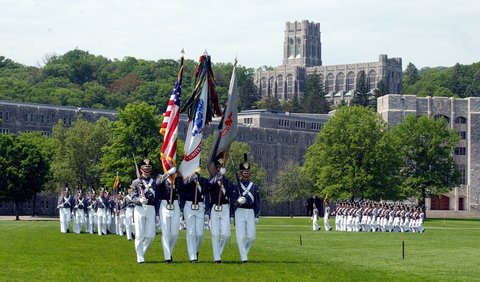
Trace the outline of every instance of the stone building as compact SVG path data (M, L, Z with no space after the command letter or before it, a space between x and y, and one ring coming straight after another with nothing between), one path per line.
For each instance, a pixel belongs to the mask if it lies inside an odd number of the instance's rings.
M51 136L53 126L61 119L67 127L71 126L80 114L86 121L94 122L103 116L112 120L116 119L117 112L113 111L65 106L60 106L32 103L17 102L0 100L0 133L7 134L18 134L24 132L39 131L46 136Z
M285 28L283 64L270 70L259 71L255 75L255 82L262 96L272 96L280 100L289 100L294 97L303 98L307 76L316 72L323 82L327 94L326 98L335 104L339 103L343 100L348 101L352 99L356 86L360 71L365 71L370 89L374 89L379 81L383 80L388 89L388 93L402 93L401 83L402 73L402 58L390 58L386 55L379 55L379 60L375 62L322 66L320 24L303 20L304 21L287 22Z
M439 197L434 197L427 200L427 208L431 211L439 211L464 212L474 213L478 214L480 211L480 177L479 173L480 163L480 98L475 97L463 98L431 97L417 97L414 95L395 95L391 94L378 98L377 111L389 125L395 125L403 121L404 117L411 114L416 116L421 115L425 115L437 118L443 118L447 121L450 128L458 133L461 139L453 155L461 175L460 180L460 186L455 188L451 191Z

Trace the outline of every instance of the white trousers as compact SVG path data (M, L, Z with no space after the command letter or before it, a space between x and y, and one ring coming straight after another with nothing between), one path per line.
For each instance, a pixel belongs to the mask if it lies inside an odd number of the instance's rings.
M325 213L324 218L324 225L325 231L330 231L331 229L331 225L330 225L328 220L329 218L329 214L327 213Z
M106 235L107 233L107 212L105 208L98 208L97 211L97 227L98 235Z
M95 209L91 208L88 210L88 224L87 229L88 233L92 234L95 233L96 229L95 227L97 222Z
M319 215L315 214L312 216L313 226L313 230L315 231L319 230L320 227L318 223L318 216Z
M129 208L127 207L125 215L125 227L126 231L127 239L130 240L132 239L133 225L134 212L134 208Z
M154 206L150 205L146 205L144 206L136 206L134 211L135 229L135 235L136 233L135 242L135 248L137 255L137 262L144 262L144 255L150 246L155 236L155 210Z
M115 217L116 229L116 234L122 236L124 235L125 230L124 225L125 227L125 213L122 213L122 212L117 216Z
M74 214L75 214L74 220L74 224L73 229L74 233L81 233L83 228L84 225L85 227L85 215L84 210L76 210Z
M210 221L210 228L212 240L212 244L214 259L215 261L220 260L225 246L230 236L230 217L229 204L223 204L221 212L214 209L218 206L214 204L211 210Z
M59 209L60 225L60 229L62 233L67 233L67 231L69 228L70 221L71 219L71 215L70 208L61 208Z
M186 226L187 233L186 237L187 249L190 260L194 260L198 259L197 254L199 251L204 235L203 226L204 228L204 203L199 201L197 210L192 210L191 206L192 202L187 200L184 209L184 215Z
M164 255L165 260L170 260L179 235L180 215L180 210L178 200L174 200L174 209L172 210L167 209L167 201L162 199L160 207L162 238L162 244Z
M248 261L248 254L251 247L255 239L256 235L255 222L254 213L253 209L249 209L237 208L235 212L236 235L237 239L237 244L239 249L240 255L242 261Z

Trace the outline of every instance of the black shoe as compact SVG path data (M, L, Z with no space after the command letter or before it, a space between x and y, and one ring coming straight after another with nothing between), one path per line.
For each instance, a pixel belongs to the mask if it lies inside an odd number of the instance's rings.
M145 262L141 261L143 262L138 262L138 264L143 264Z
M245 260L241 262L243 263L241 264L246 264L247 262L247 260Z
M165 263L168 264L172 264L172 260L170 258L169 260L165 260Z
M190 263L197 263L198 262L197 259L192 259L194 260L190 260Z
M215 263L217 264L221 264L223 262L220 260L216 260Z

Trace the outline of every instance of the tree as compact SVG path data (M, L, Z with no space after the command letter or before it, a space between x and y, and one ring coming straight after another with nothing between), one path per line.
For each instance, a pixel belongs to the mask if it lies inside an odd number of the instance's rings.
M313 186L313 182L304 173L302 167L297 164L293 163L288 163L278 174L275 182L270 188L272 192L271 197L268 199L274 204L287 202L289 207L289 212L292 217L292 203L298 200L306 198L307 196L311 194L311 190Z
M54 126L53 137L56 147L53 157L52 166L54 169L55 182L58 188L65 183L69 183L73 187L77 186L82 189L96 187L100 187L101 165L101 159L103 155L102 148L108 145L111 137L110 132L110 126L111 122L106 118L102 118L98 120L93 124L79 117L71 128L65 128L62 122Z
M446 123L442 118L436 121L432 118L425 116L416 117L412 115L408 115L403 122L392 129L392 134L397 137L397 144L398 152L402 152L401 156L402 160L401 172L402 180L402 192L404 197L416 197L419 201L425 213L425 198L441 194L449 191L458 184L459 179L459 175L452 156L455 148L460 140L458 134L448 128Z
M389 136L385 136L386 124L378 114L371 109L357 106L351 107L342 107L337 110L334 116L330 118L319 133L315 142L307 149L304 166L306 175L314 181L317 194L324 198L334 199L367 198L376 200L383 199L396 199L398 194L396 178L399 163L396 152L389 141Z
M410 85L414 85L420 78L419 73L418 75L418 70L414 64L410 62L407 66L407 67L405 71L405 78L406 86Z
M282 106L280 102L275 98L271 96L266 96L256 103L256 107L260 109L264 109L271 110L275 111L282 110Z
M465 97L465 93L468 83L468 79L466 76L466 66L460 65L458 62L451 70L449 78L447 82L447 86L451 91L451 92L460 97L463 98Z
M374 90L374 99L370 101L370 106L375 109L377 108L377 99L387 94L388 94L388 88L383 79L377 83L377 87Z
M0 135L0 167L1 170L0 175L2 179L0 182L0 200L13 201L16 215L16 220L19 220L20 211L19 204L31 198L36 193L41 191L49 170L49 165L48 161L34 142L28 138L21 138L11 135Z
M370 99L370 90L366 79L366 75L364 71L360 71L357 82L357 84L353 99L352 100L352 104L361 106L366 107L369 105Z
M101 171L102 171L101 182L109 187L112 187L115 175L118 171L121 181L127 179L127 183L136 175L133 157L134 155L136 163L145 157L150 158L154 164L152 175L155 175L161 172L161 167L159 159L162 140L159 131L161 123L160 116L156 114L157 108L144 102L141 103L131 104L127 105L125 109L118 112L119 119L112 124L112 133L109 145L104 147L103 151Z
M231 145L228 155L227 163L225 164L226 170L226 177L236 183L235 174L234 176L233 168L238 171L240 163L243 163L244 159L244 153L247 153L248 161L250 163L251 169L250 180L256 184L261 187L265 178L266 173L265 170L258 165L253 157L250 152L251 152L250 146L246 142L234 141ZM206 168L208 157L212 148L214 135L210 134L207 138L204 139L203 144L201 156L201 166ZM205 177L209 177L206 174Z
M480 97L480 70L478 70L475 74L471 82L468 86L465 92L465 97Z
M325 97L325 88L321 79L319 75L315 71L313 74L309 75L307 79L306 86L303 99L301 103L303 108L303 112L308 113L312 113L323 114L328 113L330 109L327 101Z

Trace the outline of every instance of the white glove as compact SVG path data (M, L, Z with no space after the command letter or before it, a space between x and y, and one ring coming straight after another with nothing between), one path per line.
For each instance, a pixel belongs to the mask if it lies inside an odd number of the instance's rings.
M207 214L205 214L204 218L206 223L207 222L210 220L210 216Z
M170 175L174 174L176 171L176 167L173 167L167 171L167 174Z
M255 225L258 225L259 223L259 218L258 217L254 219L255 223Z
M234 224L234 217L230 217L230 224Z
M140 197L140 202L144 205L148 203L148 199L144 197L142 197L141 199Z
M185 217L184 216L183 212L180 212L180 217L181 219Z
M237 200L238 203L240 204L244 204L246 202L246 198L242 196L243 197L239 197Z
M155 218L155 223L158 225L160 222L160 217L158 214Z
M226 171L227 170L223 167L220 168L220 173L221 175L225 175Z

